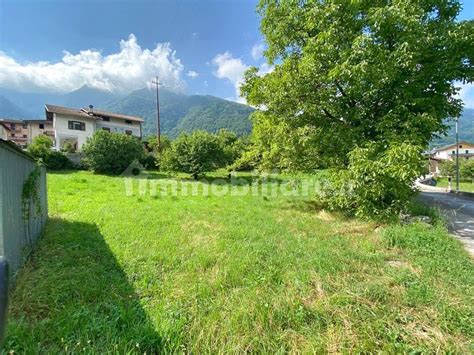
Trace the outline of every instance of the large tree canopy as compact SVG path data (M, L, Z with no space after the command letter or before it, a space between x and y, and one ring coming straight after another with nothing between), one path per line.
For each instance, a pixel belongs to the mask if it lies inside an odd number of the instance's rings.
M312 159L301 159L302 149L308 148L309 156L330 158L330 164L345 164L350 151L369 142L376 143L383 149L396 142L407 142L422 146L426 145L435 133L445 130L443 122L446 118L459 116L463 104L457 96L456 82L471 82L474 72L472 64L474 55L474 21L456 21L461 6L458 0L260 0L259 11L262 18L261 29L267 44L266 59L275 66L273 71L261 77L255 67L248 71L241 91L249 103L261 109L255 115L256 144L265 146L262 156L265 163L266 156L275 166L305 169Z

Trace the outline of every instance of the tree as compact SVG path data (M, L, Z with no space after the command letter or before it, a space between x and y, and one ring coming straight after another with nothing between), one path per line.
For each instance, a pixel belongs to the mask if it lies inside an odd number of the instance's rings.
M470 159L470 160L463 160L460 166L460 174L461 178L466 179L474 179L474 160Z
M456 176L456 163L453 161L449 160L445 160L445 161L440 162L439 166L440 168L440 172L442 176L449 176L453 177Z
M164 151L169 148L171 144L171 140L165 135L160 135L160 151L158 148L158 140L156 135L151 135L146 138L145 141L147 144L148 150L156 154Z
M299 2L292 1L261 0L259 9L262 19L261 28L268 44L267 57L271 63L279 62L271 73L259 77L256 67L246 72L246 80L241 89L250 104L266 108L260 112L284 121L290 129L303 127L316 128L321 146L326 146L327 153L336 156L345 156L353 148L367 141L378 141L384 144L402 140L426 146L436 132L444 131L443 119L460 115L462 103L456 96L455 80L471 81L473 77L474 35L474 21L455 22L461 7L459 1L396 1L368 0L341 2L311 0Z
M53 142L52 139L47 136L42 134L37 136L33 139L31 144L27 147L27 151L36 159L41 159L45 160L45 159L50 153L53 146Z
M170 148L164 152L162 159L162 169L170 171L177 171L189 173L196 179L205 172L213 171L221 167L224 153L221 142L217 136L204 131L197 130L191 134L182 134L172 143Z
M28 146L27 150L29 153L35 160L40 161L46 166L48 170L59 170L70 169L74 167L74 165L62 152L52 151L53 143L52 139L45 135L38 135L33 139L32 143Z
M360 148L372 149L377 153L369 158L378 161L391 149L395 149L403 142L409 142L414 147L426 147L436 132L446 131L443 120L460 115L463 103L457 96L456 81L471 82L473 78L474 36L474 21L455 21L460 9L460 1L416 0L400 1L372 0L348 1L323 1L261 0L258 10L262 18L261 29L267 43L266 58L274 66L271 72L261 75L256 67L246 72L241 91L248 103L259 108L259 112L253 115L256 145L266 148L260 151L263 164L297 170L302 169L314 163L346 169L350 163L351 152Z
M145 155L145 150L142 144L138 138L131 135L116 133L112 133L101 130L94 133L92 137L88 139L82 148L83 157L82 161L91 171L115 174L121 173L135 160L142 160Z

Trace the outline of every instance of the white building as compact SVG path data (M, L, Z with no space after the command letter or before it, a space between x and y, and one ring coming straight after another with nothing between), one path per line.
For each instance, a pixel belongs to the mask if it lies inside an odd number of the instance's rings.
M440 174L440 164L444 161L450 160L452 161L456 159L456 144L451 144L433 150L430 155L430 172L434 174ZM459 144L459 158L467 160L474 158L474 144L466 141L460 141Z
M76 150L80 151L83 145L97 130L101 130L132 135L141 138L142 136L142 130L141 126L143 119L138 117L97 110L91 106L88 108L75 109L45 104L46 121L52 124L52 129L54 133L54 144L56 149L61 149L67 142L74 146Z
M456 144L451 144L446 146L438 148L434 151L433 157L443 160L454 160L456 157ZM474 157L474 144L462 140L459 144L459 157L467 160Z

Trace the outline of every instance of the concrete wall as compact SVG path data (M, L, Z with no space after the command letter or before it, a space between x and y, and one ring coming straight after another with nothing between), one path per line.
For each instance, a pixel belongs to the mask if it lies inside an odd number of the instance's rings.
M131 121L131 124L126 124L125 121L126 120L114 118L110 118L110 122L99 120L96 123L96 127L98 130L104 128L109 128L110 132L121 133L126 133L127 130L131 131L133 136L141 137L140 123L136 121Z
M95 130L95 119L91 118L69 115L71 116L54 113L54 118L55 142L55 146L57 149L61 148L61 140L70 138L71 139L77 139L78 144L77 149L81 150L83 144L86 142L87 138L92 137ZM74 121L81 122L85 123L85 131L75 130L69 129L68 125L68 121Z
M41 213L37 216L35 207L32 206L29 219L25 221L24 217L22 196L23 186L25 181L36 166L35 162L19 149L12 144L0 139L0 255L3 255L9 262L11 271L14 273L20 268L29 252L38 238L47 219L48 212L47 205L46 171L42 167L39 185L39 190L41 205Z
M28 122L29 134L28 141L30 145L34 138L40 135L45 134L49 137L54 140L54 134L53 123L45 120L45 121L41 123L45 127L41 130L40 126L40 122Z

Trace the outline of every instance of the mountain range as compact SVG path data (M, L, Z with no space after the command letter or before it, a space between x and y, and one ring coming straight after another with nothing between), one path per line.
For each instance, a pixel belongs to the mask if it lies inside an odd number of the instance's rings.
M87 107L90 103L97 109L137 116L144 118L143 131L144 136L156 133L156 91L145 88L133 92L127 95L118 95L85 86L68 94L40 93L23 93L4 89L0 89L0 118L23 119L44 119L44 103L74 108ZM231 101L208 95L187 95L173 92L165 89L160 89L160 117L162 133L174 138L182 132L190 132L197 129L203 129L214 133L223 127L239 135L245 135L251 132L251 123L249 116L254 111L251 107Z

